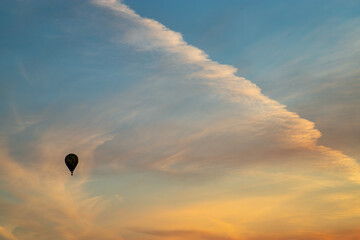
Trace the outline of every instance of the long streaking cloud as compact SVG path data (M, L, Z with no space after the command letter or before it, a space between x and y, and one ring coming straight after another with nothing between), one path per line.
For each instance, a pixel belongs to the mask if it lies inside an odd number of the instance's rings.
M135 50L144 54L153 53L152 61L154 72L144 80L143 85L123 96L114 97L114 102L128 101L136 114L134 128L125 128L118 131L114 138L98 147L97 152L98 156L108 154L108 161L120 166L143 167L173 172L194 171L221 166L225 167L262 162L294 163L304 161L321 167L332 168L339 168L354 180L359 180L357 175L359 168L356 161L338 151L316 144L321 134L314 126L313 122L300 118L297 114L286 110L285 106L263 95L257 86L244 78L235 75L237 69L228 65L224 65L210 59L208 55L201 50L186 43L180 34L169 29L157 21L141 17L123 3L116 1L98 0L93 3L109 9L117 16L118 32L112 41L128 45Z

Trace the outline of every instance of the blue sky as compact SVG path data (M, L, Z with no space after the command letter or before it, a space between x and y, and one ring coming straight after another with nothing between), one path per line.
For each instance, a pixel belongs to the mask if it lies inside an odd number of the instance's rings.
M0 155L0 239L12 240L43 239L226 239L236 240L273 239L350 239L358 235L359 211L359 169L359 83L360 37L359 1L164 1L125 1L105 0L83 1L45 1L3 1L0 10L0 53ZM63 159L70 152L76 153L81 161L71 178Z

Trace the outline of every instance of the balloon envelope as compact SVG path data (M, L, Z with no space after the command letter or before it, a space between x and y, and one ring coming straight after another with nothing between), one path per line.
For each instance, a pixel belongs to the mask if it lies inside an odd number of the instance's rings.
M67 166L71 172L71 175L73 175L73 172L76 167L78 163L78 159L77 155L76 155L72 153L68 154L65 158L65 162Z

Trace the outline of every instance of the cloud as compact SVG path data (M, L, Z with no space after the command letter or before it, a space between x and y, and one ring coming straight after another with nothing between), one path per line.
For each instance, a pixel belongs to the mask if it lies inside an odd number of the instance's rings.
M43 154L45 161L36 163L32 166L27 166L14 160L5 151L5 147L1 144L1 172L2 190L9 194L10 198L1 202L0 207L2 214L0 217L0 222L4 222L15 227L12 235L3 235L5 236L14 236L7 239L20 239L24 240L29 239L69 239L74 237L78 239L96 239L100 238L109 239L113 239L114 236L108 237L109 233L103 233L100 227L94 224L96 217L99 213L103 209L105 202L101 197L95 197L85 194L82 187L87 178L85 177L78 179L69 179L69 175L66 177L57 170L62 169L53 162L46 164L46 153L52 155L56 151L56 147L51 149L51 145L43 146L48 153L40 151Z
M119 200L121 203L123 201L123 197L118 194L115 194L115 198Z
M345 230L334 232L326 232L328 233L320 232L311 232L311 231L303 233L295 234L281 235L277 234L273 234L262 236L250 238L246 239L248 240L286 240L290 239L295 240L317 240L330 239L334 240L349 239L356 239L359 235L359 231L356 229L343 229Z
M345 229L340 231L323 233L325 232L312 232L310 231L301 233L285 234L267 234L262 236L252 237L229 237L225 235L219 235L201 231L191 230L135 230L136 232L156 237L152 239L185 239L198 239L221 240L286 240L290 239L295 240L315 240L332 239L336 240L345 239L356 239L359 233L358 229Z
M17 238L10 232L3 227L0 226L0 240L17 240Z
M257 86L244 78L235 75L237 70L232 66L221 64L210 59L208 55L199 49L186 43L180 33L172 31L157 21L141 17L123 3L115 1L94 1L97 5L110 9L124 24L119 25L118 36L113 39L120 44L127 44L144 55L149 61L158 63L154 68L157 73L150 71L148 77L138 89L131 91L123 97L113 98L113 102L135 102L136 116L135 124L125 130L118 130L113 139L98 147L96 151L96 156L108 155L108 160L125 168L131 167L153 169L176 173L191 171L202 171L206 169L239 166L261 162L295 163L301 161L328 169L339 169L352 180L358 181L359 167L355 160L338 151L316 144L321 135L312 122L304 119L295 113L288 111L285 106L263 95ZM155 53L155 58L147 53Z
M227 236L221 235L203 231L189 230L135 230L135 232L149 235L153 236L157 238L166 239L190 239L188 240L195 239L218 240L230 240L234 239Z
M259 39L242 54L252 56L253 60L249 71L245 71L246 76L253 75L253 81L259 84L265 93L285 104L291 109L299 113L302 117L315 121L317 127L323 134L319 140L319 144L340 150L356 158L360 155L357 147L359 143L359 129L357 125L360 119L359 110L359 71L356 63L360 60L359 42L360 32L357 30L360 22L360 18L347 18L343 19L327 19L325 24L303 31L295 28L289 31L296 35L290 38L282 32L273 33L269 36ZM267 45L268 41L274 44ZM279 47L286 45L286 48ZM270 54L276 51L277 54Z

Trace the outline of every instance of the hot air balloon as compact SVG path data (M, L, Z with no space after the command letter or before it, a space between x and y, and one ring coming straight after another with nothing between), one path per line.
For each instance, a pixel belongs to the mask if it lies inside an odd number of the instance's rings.
M65 162L67 166L71 172L71 175L73 175L73 172L76 167L78 163L78 159L77 155L76 155L72 153L68 154L65 158Z

